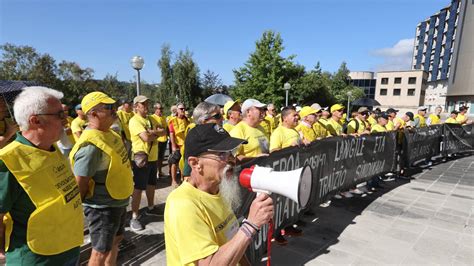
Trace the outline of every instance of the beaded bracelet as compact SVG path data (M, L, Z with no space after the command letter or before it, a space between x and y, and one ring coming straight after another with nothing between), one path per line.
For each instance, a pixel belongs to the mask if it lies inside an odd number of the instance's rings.
M253 228L257 233L260 232L260 228L256 225L246 219L245 218L242 222L242 224L246 224Z

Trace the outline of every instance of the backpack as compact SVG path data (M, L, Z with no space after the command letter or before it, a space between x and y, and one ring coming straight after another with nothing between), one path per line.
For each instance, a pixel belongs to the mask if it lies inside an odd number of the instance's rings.
M343 125L343 130L344 134L347 134L348 126L348 125L351 121L355 121L355 131L357 134L359 127L359 121L357 119L351 118L350 120L345 122Z

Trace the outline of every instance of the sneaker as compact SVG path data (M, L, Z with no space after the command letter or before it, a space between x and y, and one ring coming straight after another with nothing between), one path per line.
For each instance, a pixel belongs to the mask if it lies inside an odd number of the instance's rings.
M360 187L357 189L363 193L365 193L369 192L368 188L365 186L361 187Z
M320 203L320 207L321 207L325 208L330 206L331 202L331 200L329 200L325 202L321 204Z
M275 236L272 240L272 242L274 242L279 245L287 245L288 243L288 242L282 235L279 235Z
M360 195L364 193L363 191L357 188L355 189L353 189L349 190L350 193Z
M163 212L162 212L155 207L151 208L153 209L146 208L146 211L144 213L145 215L150 216L154 216L158 217L159 216L163 216Z
M343 192L340 194L346 198L352 198L353 196L353 194L351 192L348 191L344 192Z
M291 226L286 226L282 231L282 235L289 236L301 236L303 231L301 229Z
M336 194L335 196L334 194L334 198L337 199L342 199L342 196L340 194Z
M140 231L144 229L144 227L138 219L139 217L135 218L132 218L130 221L130 229L133 231Z
M386 182L394 181L396 179L393 177L388 177L381 179Z

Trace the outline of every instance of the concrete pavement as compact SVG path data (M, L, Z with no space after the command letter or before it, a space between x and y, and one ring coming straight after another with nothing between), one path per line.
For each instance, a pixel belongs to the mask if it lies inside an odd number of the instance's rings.
M384 183L385 188L364 197L355 197L350 199L334 200L328 208L319 207L313 217L306 216L303 236L288 238L289 242L287 246L272 245L272 265L328 265L332 264L357 265L388 264L423 264L474 265L474 155L436 164L426 169L419 169L411 181L398 180ZM147 229L137 234L127 229L125 236L126 240L121 244L118 263L123 264L166 265L162 217L143 217ZM167 195L171 190L169 179L160 179L155 199L162 209ZM91 247L87 244L82 247L81 264L86 264ZM147 206L143 200L142 207Z

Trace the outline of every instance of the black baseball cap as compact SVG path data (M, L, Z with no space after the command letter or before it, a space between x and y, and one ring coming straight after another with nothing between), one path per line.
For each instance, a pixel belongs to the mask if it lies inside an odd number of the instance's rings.
M392 108L390 108L386 110L386 113L390 114L391 113L396 113L400 111Z
M459 114L459 111L454 110L450 113L453 114Z
M458 109L461 111L467 110L470 108L466 106L462 106Z
M406 112L406 114L410 119L411 120L413 121L414 119L414 114L411 112Z
M234 138L229 135L221 126L214 123L198 125L190 130L185 140L185 157L186 161L189 156L198 156L203 153L209 151L222 152L226 152L231 151L239 146L239 145L248 143L243 139Z
M388 120L389 118L388 113L384 112L382 112L378 114L377 117L378 118L383 118Z

